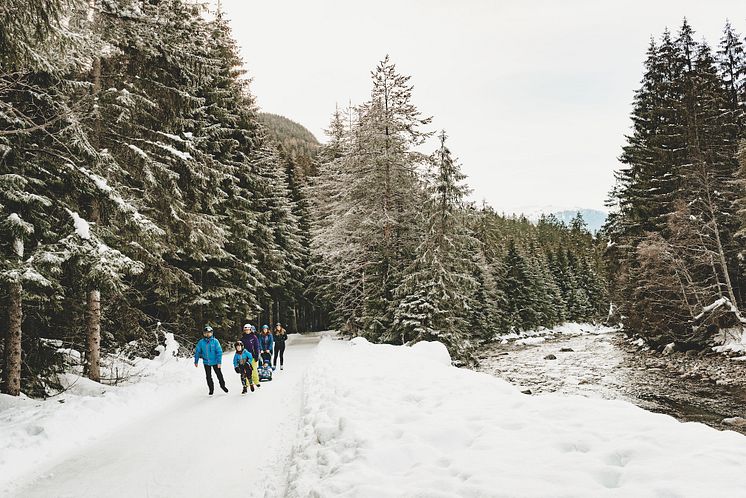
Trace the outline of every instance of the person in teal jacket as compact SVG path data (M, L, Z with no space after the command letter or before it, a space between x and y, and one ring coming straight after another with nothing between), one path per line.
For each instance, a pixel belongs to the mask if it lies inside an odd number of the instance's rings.
M259 337L259 341L261 358L263 363L267 363L271 368L272 364L272 353L274 345L274 340L268 325L262 325L262 333Z
M228 391L221 370L222 358L223 354L221 345L217 339L213 337L213 329L209 325L204 327L203 332L203 338L197 344L195 349L194 360L195 368L198 367L199 359L202 358L209 390L209 395L213 395L214 389L214 383L212 377L212 370L216 373L221 388L226 394Z
M253 391L254 391L254 387L252 379L252 364L253 358L250 352L244 348L243 344L240 340L235 343L235 353L233 359L234 370L241 375L242 388L243 386L242 394L246 394L248 386Z

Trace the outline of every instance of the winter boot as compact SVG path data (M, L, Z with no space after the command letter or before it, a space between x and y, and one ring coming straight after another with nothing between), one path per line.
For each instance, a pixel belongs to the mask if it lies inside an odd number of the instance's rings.
M254 392L255 390L254 385L252 384L249 385L251 391Z
M283 366L281 363L280 368L280 370L283 370Z
M211 388L208 393L208 395L212 396L214 392L213 388L212 390Z
M226 386L224 385L220 387L222 388L221 389L226 393L228 393L229 392Z
M245 385L242 390L242 394L246 394L247 393L247 389Z

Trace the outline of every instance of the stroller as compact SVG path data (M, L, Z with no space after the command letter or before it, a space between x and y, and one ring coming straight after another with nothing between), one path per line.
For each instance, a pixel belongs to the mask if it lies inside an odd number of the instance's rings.
M258 368L259 380L262 382L267 381L271 381L273 372L269 362L265 361Z

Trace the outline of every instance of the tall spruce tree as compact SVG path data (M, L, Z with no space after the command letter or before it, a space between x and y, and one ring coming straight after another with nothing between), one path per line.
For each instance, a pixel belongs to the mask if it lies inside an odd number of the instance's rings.
M60 188L84 177L85 169L78 167L88 153L87 138L78 125L77 111L80 101L72 97L70 90L74 83L70 75L83 69L91 47L85 42L84 31L71 16L84 6L78 2L38 1L27 2L8 1L0 9L0 18L3 28L0 34L0 230L3 235L0 245L0 280L7 291L0 298L7 302L7 317L0 318L4 339L3 392L19 396L23 375L33 379L33 374L22 370L22 352L25 336L36 336L33 324L43 318L35 312L24 313L23 301L50 304L52 290L59 290L56 271L62 261L55 254L54 246L65 234L59 227L64 224L66 202L60 194Z
M401 282L403 272L413 258L418 236L416 218L419 206L424 200L418 168L426 158L415 150L431 134L420 130L431 120L423 117L412 103L412 88L409 84L409 77L401 75L387 57L372 72L373 86L370 100L354 110L355 120L347 138L346 153L337 159L330 160L328 169L321 165L321 171L330 170L328 195L334 200L314 236L313 246L329 248L330 259L320 267L328 272L325 278L330 284L337 283L347 292L334 304L348 314L347 325L354 329L361 328L370 339L379 340L392 325L396 306L394 292ZM339 130L339 120L332 124Z
M441 340L456 357L464 358L468 356L470 348L470 336L474 335L469 322L470 306L482 304L473 302L476 283L474 277L473 254L478 248L478 243L469 230L464 211L464 200L469 191L462 183L465 178L446 144L446 135L444 131L439 135L440 147L432 159L435 166L434 178L428 189L429 197L423 209L424 217L422 238L416 250L415 260L405 273L403 280L395 294L400 303L394 315L394 327L382 337L385 341L399 340L403 342L425 340Z

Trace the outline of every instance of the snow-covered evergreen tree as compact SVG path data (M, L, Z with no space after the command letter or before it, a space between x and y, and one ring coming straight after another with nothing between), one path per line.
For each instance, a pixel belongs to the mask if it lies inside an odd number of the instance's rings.
M537 287L535 274L531 271L529 264L519 252L514 241L510 240L503 262L505 269L504 277L501 283L501 289L506 298L506 318L508 327L514 330L526 330L538 327L543 324L538 299L534 292Z
M404 342L424 340L438 340L444 343L456 357L463 358L468 356L471 345L471 336L476 335L469 320L472 306L482 305L473 299L476 285L473 253L478 249L478 243L469 230L464 209L465 197L470 190L463 184L464 176L446 144L446 136L444 131L439 135L440 147L432 159L435 166L434 175L428 189L429 198L423 207L422 238L416 250L415 260L405 272L402 282L394 295L400 302L394 314L393 328L382 336L385 341L400 340Z
M412 103L412 88L409 84L409 77L401 75L387 57L376 68L372 75L373 83L370 100L354 109L355 121L345 140L338 142L344 154L320 167L321 174L330 173L323 194L332 198L332 202L316 226L313 244L318 250L323 248L322 257L331 256L318 267L327 272L323 279L330 285L337 285L345 294L336 294L335 307L347 316L345 320L351 329L362 329L369 338L378 340L391 328L396 307L394 292L401 282L403 272L413 257L418 235L416 217L423 198L419 169L426 158L415 150L430 134L420 129L429 122ZM337 132L341 129L339 115L332 125ZM339 153L328 149L332 157Z

